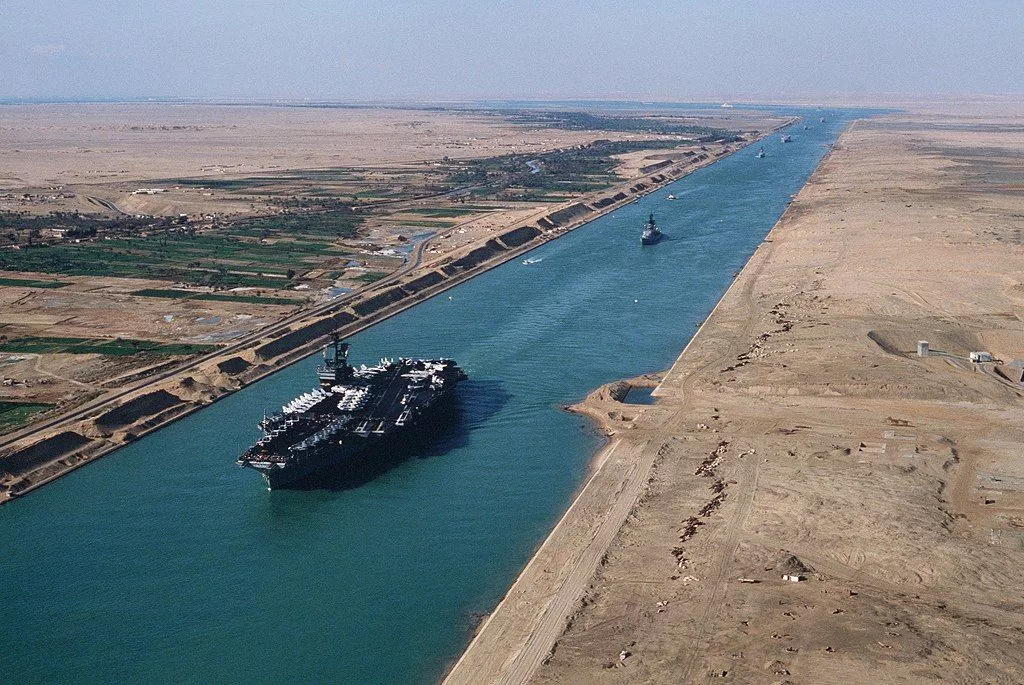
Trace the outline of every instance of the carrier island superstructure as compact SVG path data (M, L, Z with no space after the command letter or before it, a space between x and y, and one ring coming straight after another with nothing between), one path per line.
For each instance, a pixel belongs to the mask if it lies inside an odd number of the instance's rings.
M336 337L324 348L322 365L318 367L319 386L293 399L278 412L264 417L259 426L265 435L237 459L238 465L260 471L270 489L280 488L303 480L318 471L356 466L364 459L383 458L382 449L425 423L432 411L466 375L452 359L382 359L376 366L355 368L348 363L348 346Z

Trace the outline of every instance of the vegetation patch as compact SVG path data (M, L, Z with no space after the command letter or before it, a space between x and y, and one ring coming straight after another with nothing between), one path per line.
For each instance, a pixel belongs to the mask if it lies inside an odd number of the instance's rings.
M415 220L404 221L400 222L404 225L429 228L447 228L455 225L457 223L453 221L435 220Z
M487 211L491 211L494 209L487 207L465 206L467 207L437 208L432 208L416 209L415 214L428 217L458 217L471 214L475 214Z
M301 235L336 238L350 238L356 236L358 228L363 219L348 207L327 211L283 214L270 217L260 217L238 221L230 225L230 233L246 234L259 233L267 236L274 235L286 235L290 236Z
M0 434L5 433L27 424L35 414L53 408L53 404L28 403L0 401Z
M368 283L373 283L387 276L389 274L385 272L370 271L359 275L351 279L352 280Z
M0 212L0 234L25 233L30 245L42 229L62 229L68 238L89 238L101 232L131 231L156 226L170 225L173 220L161 218L145 218L124 215L112 218L94 216L72 212L53 212L47 215L33 215L10 212Z
M735 134L722 129L683 123L677 118L669 116L623 116L601 115L586 112L538 111L516 111L507 115L512 121L533 126L544 126L566 130L634 132L668 135L682 135L693 136L704 142L726 139Z
M0 339L0 352L51 354L55 353L78 354L97 354L109 356L128 356L140 353L168 356L190 355L210 352L220 348L216 345L210 345L175 343L163 343L152 341L129 339L96 339L65 337L41 337L27 336L8 340Z
M614 156L641 150L678 148L679 140L652 139L633 141L617 141L599 140L587 146L564 149L536 155L514 154L476 160L466 160L453 164L448 177L449 183L459 186L472 185L484 186L473 191L473 195L494 195L514 197L523 200L551 201L554 197L567 198L574 194L584 193L605 188L620 180L614 169L620 164Z
M67 286L70 283L53 280L46 281L40 280L0 277L0 286L16 286L37 288L44 289L54 289Z
M197 232L194 227L163 218L102 220L82 215L56 215L45 217L26 217L0 214L0 235L19 242L22 250L0 250L0 270L22 271L89 276L138 277L164 279L211 286L280 288L289 286L288 274L304 270L328 257L345 257L349 251L335 243L340 239L354 236L362 219L346 208L340 210L300 212L247 219ZM41 228L63 227L67 238L82 232L86 240L48 244L37 239Z
M167 289L144 289L131 293L135 296L174 299L183 299L226 302L236 302L252 304L260 304L290 306L300 304L298 300L285 298L251 295L212 293L196 293L183 290Z

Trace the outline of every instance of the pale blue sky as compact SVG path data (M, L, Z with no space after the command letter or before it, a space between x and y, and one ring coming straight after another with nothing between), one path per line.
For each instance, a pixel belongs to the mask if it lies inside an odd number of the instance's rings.
M1024 93L1024 1L830 1L758 0L728 2L621 0L612 1L434 2L207 0L0 0L0 98L168 97L289 98L375 100L518 98L715 99L823 97L852 94Z

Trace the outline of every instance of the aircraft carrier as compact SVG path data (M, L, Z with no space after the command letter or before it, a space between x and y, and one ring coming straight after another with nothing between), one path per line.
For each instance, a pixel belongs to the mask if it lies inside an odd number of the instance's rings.
M279 412L265 416L259 424L265 435L236 460L240 466L255 469L263 475L269 489L281 488L306 479L318 471L356 465L362 460L381 453L373 448L382 447L415 429L466 375L452 359L383 359L376 366L355 368L347 363L348 345L335 337L332 343L324 348L323 365L317 368L320 385L285 404Z

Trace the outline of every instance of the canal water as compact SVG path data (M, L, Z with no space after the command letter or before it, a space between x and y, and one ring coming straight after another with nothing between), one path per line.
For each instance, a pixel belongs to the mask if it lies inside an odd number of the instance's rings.
M0 509L0 637L5 675L12 682L423 682L436 679L467 643L476 619L492 609L570 502L603 440L585 421L560 409L602 383L668 367L821 159L853 112L806 110L810 128L793 127L791 143L768 140L764 160L748 148L529 254L530 265L516 259L352 338L352 360L371 364L380 356L452 356L471 377L458 389L457 412L438 424L406 458L382 473L310 491L267 491L257 473L237 468L233 459L257 438L260 415L313 386L316 359L306 360ZM667 236L658 246L640 247L638 234L651 211Z

